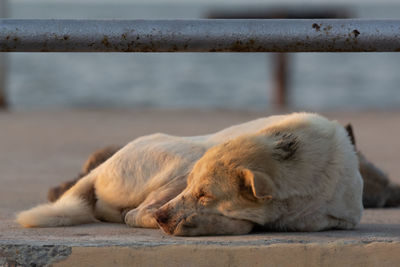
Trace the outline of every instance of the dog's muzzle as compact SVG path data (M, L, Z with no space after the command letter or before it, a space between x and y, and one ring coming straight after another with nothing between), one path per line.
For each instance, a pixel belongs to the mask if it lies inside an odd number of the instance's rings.
M154 216L156 220L159 225L167 234L171 234L172 235L175 229L175 225L171 224L171 219L170 215L168 211L164 209L160 209L154 213Z

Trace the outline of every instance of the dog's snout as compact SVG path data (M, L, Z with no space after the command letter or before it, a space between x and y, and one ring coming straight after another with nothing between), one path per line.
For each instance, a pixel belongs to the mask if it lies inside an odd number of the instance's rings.
M161 210L161 209L157 211L154 216L155 216L156 221L160 224L162 225L167 224L170 218L169 213L167 211L163 210Z
M173 221L170 214L168 210L162 209L160 209L156 212L155 212L154 216L161 229L168 234L173 234L176 226L172 221Z

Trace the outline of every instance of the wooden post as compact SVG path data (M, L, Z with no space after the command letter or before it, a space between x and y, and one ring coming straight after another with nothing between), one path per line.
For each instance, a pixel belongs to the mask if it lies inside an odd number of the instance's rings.
M6 66L5 61L6 55L5 57L4 53L0 53L0 109L5 109L7 108L6 89Z
M273 96L275 107L281 109L287 107L288 80L288 72L287 68L288 58L288 54L284 53L278 53L274 55L274 65L275 69L274 78L274 89L273 87L274 96Z
M5 53L0 53L0 109L4 109L7 108L6 89L6 76L7 72L6 67L6 57ZM6 0L0 0L0 18L5 18L7 15L7 11Z

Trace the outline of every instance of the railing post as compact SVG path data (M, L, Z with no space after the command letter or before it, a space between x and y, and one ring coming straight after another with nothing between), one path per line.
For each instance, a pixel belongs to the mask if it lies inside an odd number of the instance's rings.
M288 80L288 53L278 53L273 55L274 57L274 78L273 76L274 82L274 97L273 95L274 103L276 108L281 109L287 107Z
M6 90L6 82L7 70L6 57L5 53L0 53L0 109L4 109L7 107ZM4 18L7 17L7 5L6 0L0 0L0 18Z

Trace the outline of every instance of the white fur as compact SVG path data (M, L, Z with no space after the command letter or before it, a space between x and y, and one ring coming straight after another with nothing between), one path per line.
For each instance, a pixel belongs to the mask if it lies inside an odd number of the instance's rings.
M45 204L19 214L17 221L25 227L36 227L70 225L96 221L94 217L112 221L119 221L118 215L122 210L130 211L131 217L125 217L126 222L132 226L145 227L158 227L151 214L160 207L181 193L186 185L187 176L195 164L209 148L247 134L261 134L272 129L283 129L296 135L304 147L300 160L295 167L289 161L281 165L274 182L280 190L276 193L278 200L291 201L293 209L282 215L282 209L279 205L266 207L254 217L256 222L269 225L274 228L309 230L320 230L332 227L345 228L352 228L360 221L362 210L362 181L358 169L358 162L354 150L342 126L315 114L305 113L296 113L288 115L263 118L230 127L215 134L191 137L179 137L162 134L155 134L139 138L128 144L69 190L55 204ZM79 196L94 186L98 201L94 210ZM241 215L224 211L225 215L240 218ZM273 140L266 139L265 143L271 145Z

